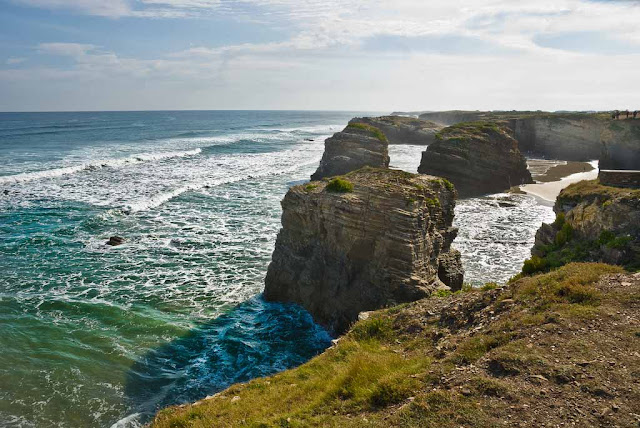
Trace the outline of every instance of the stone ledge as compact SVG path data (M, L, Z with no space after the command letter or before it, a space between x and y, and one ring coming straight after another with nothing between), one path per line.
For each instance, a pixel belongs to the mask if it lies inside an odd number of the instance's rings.
M598 177L600 184L608 186L635 188L640 188L640 170L600 170Z

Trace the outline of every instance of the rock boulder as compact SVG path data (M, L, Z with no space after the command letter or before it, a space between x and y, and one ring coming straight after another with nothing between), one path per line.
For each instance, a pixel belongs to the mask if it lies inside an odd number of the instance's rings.
M444 177L452 182L463 198L508 190L510 187L533 182L531 175L527 168L526 160L518 149L518 144L505 129L492 122L468 122L446 128L435 136L437 141L430 145L424 153L418 170L421 173Z
M389 164L388 145L388 140L382 131L370 125L353 121L342 131L335 134L325 141L325 150L317 170L311 177L312 181L328 177L344 174L366 166L386 168Z
M435 136L443 127L443 126L430 121L410 117L396 116L383 116L379 117L373 117L355 118L350 123L365 123L380 129L388 139L389 144L395 144L400 145L404 144L411 145L429 145L435 141Z
M340 178L354 185L351 191L332 191L332 182L317 181L291 188L283 200L282 228L277 239L271 263L266 276L264 296L267 300L298 303L310 311L315 320L336 334L343 333L362 311L368 311L403 302L413 301L430 295L432 291L443 283L455 290L462 286L462 270L459 253L450 247L458 231L451 226L454 214L455 192L451 185L438 178L385 169L364 168Z

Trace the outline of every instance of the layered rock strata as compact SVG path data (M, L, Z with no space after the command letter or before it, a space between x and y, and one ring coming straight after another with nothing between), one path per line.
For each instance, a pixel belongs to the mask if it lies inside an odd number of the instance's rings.
M460 196L467 197L508 190L510 187L533 182L531 175L527 168L526 160L519 150L517 141L510 136L507 131L494 123L488 122L471 122L456 125L446 128L437 135L437 141L429 146L423 154L418 172L443 177L451 181L459 192Z
M373 117L355 118L349 123L366 123L379 129L384 133L388 140L389 144L400 145L404 144L411 145L428 145L435 141L435 135L444 127L433 122L416 118L399 116L382 116L380 117Z
M328 177L344 174L366 166L387 168L389 164L388 145L388 140L382 131L368 124L352 122L342 131L335 134L325 141L325 150L319 166L315 173L311 177L312 181Z
M421 119L444 125L451 125L471 121L492 121L500 123L510 130L513 137L518 141L520 150L536 156L573 161L587 161L599 159L601 167L607 169L640 169L640 120L612 120L607 113L566 113L499 111L490 112L474 111L444 111L420 114Z
M291 188L283 200L282 228L278 235L271 263L266 276L264 296L269 301L295 302L306 308L318 322L335 334L343 333L362 311L368 311L403 302L413 301L428 296L444 284L455 290L462 287L462 270L459 252L450 247L458 231L452 227L455 202L455 190L440 178L385 169L364 168L341 177L353 185L353 191L343 193L332 191L331 182L317 181Z
M640 189L622 188L602 185L597 180L580 182L569 186L560 193L554 207L557 217L553 224L543 224L537 233L534 247L532 253L534 257L526 263L534 271L551 269L575 261L596 261L622 265L635 269L640 269Z

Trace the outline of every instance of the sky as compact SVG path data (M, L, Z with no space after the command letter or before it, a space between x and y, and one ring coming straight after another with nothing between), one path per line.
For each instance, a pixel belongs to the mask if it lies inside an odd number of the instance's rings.
M585 110L640 109L640 0L599 1L591 0L85 0L0 0L0 111L165 110L192 109L280 109L394 111L465 109L499 110Z

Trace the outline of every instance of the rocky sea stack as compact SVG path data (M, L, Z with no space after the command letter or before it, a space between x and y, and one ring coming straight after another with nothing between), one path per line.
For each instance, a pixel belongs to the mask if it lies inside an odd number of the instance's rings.
M283 200L282 228L278 236L272 260L267 272L264 296L267 300L298 303L307 309L317 321L335 334L343 333L361 312L419 299L446 285L454 290L462 287L462 270L459 252L450 248L458 230L452 227L456 192L451 184L438 178L385 169L364 168L330 181L317 181L291 188Z
M380 117L368 117L351 119L351 123L365 123L380 129L388 139L389 144L428 145L435 141L435 135L444 127L431 121L410 117L396 116L382 116Z
M312 181L328 177L344 174L366 166L385 168L388 167L390 159L388 153L388 140L384 133L377 128L368 124L352 121L344 130L335 134L325 141L325 150L317 170L311 177Z
M519 151L517 141L503 128L493 122L470 122L454 125L446 128L436 135L436 141L423 153L418 172L443 177L453 182L461 196L468 197L508 190L510 187L533 182L524 157Z
M554 208L557 216L553 224L543 224L536 234L535 246L532 251L533 257L525 262L523 272L530 273L552 269L574 261L597 261L625 266L632 270L640 269L640 189L623 188L601 185L597 180L577 182L563 190L557 198Z

